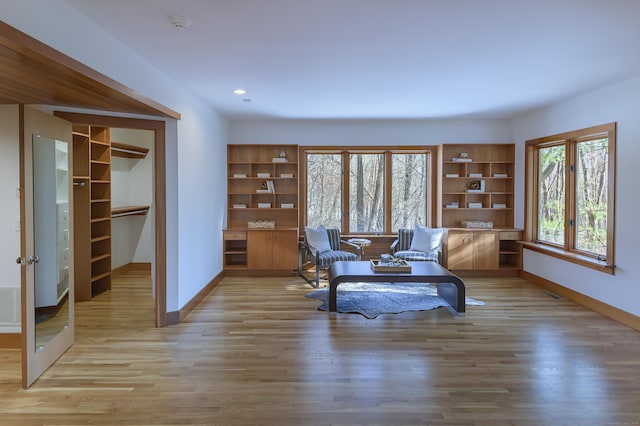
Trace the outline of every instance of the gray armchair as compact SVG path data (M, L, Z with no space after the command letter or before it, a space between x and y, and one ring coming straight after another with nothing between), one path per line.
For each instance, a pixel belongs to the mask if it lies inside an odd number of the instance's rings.
M299 242L298 265L298 275L313 287L318 288L320 281L320 271L328 269L335 261L357 261L361 259L361 248L357 245L341 239L339 229L329 228L326 232L328 239L328 248L326 245L322 248L315 247L308 241L306 231L304 241ZM315 271L313 278L309 278L303 270L303 262L308 262L312 264ZM354 252L345 250L348 246Z
M392 256L408 261L433 261L441 263L442 241L445 231L443 228L431 228L421 227L420 231L421 233L420 238L414 241L415 228L413 229L402 228L398 230L398 237L392 244L390 248Z

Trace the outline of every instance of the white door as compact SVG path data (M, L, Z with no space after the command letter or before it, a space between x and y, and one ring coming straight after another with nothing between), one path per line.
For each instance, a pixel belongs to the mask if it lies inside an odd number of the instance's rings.
M17 263L21 264L23 357L23 387L30 387L74 342L73 240L72 217L73 195L71 179L72 173L72 126L69 122L34 109L20 106L20 111L23 133L20 149L22 161L21 174L21 253Z

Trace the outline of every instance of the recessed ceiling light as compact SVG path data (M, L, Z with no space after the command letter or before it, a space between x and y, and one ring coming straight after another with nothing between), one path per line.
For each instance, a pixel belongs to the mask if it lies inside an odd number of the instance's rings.
M246 94L246 90L242 89L235 89L234 88L233 93L240 95Z

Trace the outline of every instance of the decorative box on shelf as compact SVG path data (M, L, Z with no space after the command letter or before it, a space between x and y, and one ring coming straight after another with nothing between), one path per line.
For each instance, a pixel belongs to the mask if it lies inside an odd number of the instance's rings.
M493 222L483 221L462 221L461 223L463 228L489 229L493 228Z
M248 229L274 229L275 227L275 221L266 221L259 220L255 221L249 221L247 225Z
M485 192L485 181L486 180L482 179L477 181L471 182L469 183L468 188L466 192L471 193L481 193Z

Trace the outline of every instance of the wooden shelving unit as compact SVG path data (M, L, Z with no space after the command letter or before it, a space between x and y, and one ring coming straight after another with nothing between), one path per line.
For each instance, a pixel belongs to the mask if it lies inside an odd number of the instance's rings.
M91 278L92 297L111 288L111 169L110 132L109 128L91 126L90 131L90 162L91 184Z
M514 229L514 190L515 144L444 144L439 147L437 225L449 229L444 256L445 266L452 270L473 271L490 271L507 274L516 273L520 266L520 245L516 242L522 238L521 230ZM464 226L463 222L491 222L492 229L471 229Z
M245 271L292 271L297 265L298 211L298 145L228 145L227 212L227 229L223 232L224 250L224 270ZM269 221L275 222L275 229L251 229L248 222Z
M82 125L73 125L73 134L74 233L75 251L74 255L75 281L75 301L89 300L96 295L111 288L111 169L110 128Z
M488 221L493 223L494 228L513 228L514 222L513 204L514 200L514 178L515 144L447 144L441 146L439 151L440 157L439 165L441 169L439 174L440 182L439 189L438 222L441 226L449 228L461 227L464 220ZM470 184L484 180L484 192L470 192ZM467 153L470 162L455 161L463 151ZM458 208L450 207L457 202ZM479 203L480 207L475 207L473 203Z

